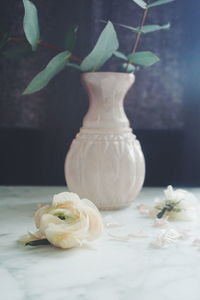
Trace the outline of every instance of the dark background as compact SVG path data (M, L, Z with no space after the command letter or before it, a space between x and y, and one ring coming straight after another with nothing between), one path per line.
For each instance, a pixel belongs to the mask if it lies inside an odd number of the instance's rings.
M199 134L200 122L200 10L200 4L198 0L176 0L175 2L152 9L148 15L147 24L160 24L171 23L171 30L158 32L143 36L138 50L150 50L154 52L160 57L161 61L151 68L143 69L137 73L136 82L129 92L125 102L125 109L133 129L141 143L145 155L147 171L145 185L161 185L198 186L200 182L200 138ZM16 60L7 59L1 51L0 59L0 184L21 185L64 185L63 165L66 153L72 140L79 129L88 106L87 96L80 84L80 74L75 70L68 68L61 73L42 91L29 96L21 96L23 91L29 82L48 62L51 58L57 54L55 50L39 47L38 51L30 56ZM64 51L64 39L69 26L74 23L79 25L78 40L75 51L78 57L83 58L93 46L103 26L97 19L103 19L132 26L138 26L141 16L142 10L130 0L33 0L38 9L42 41L54 45ZM23 7L21 1L5 0L1 1L0 20L1 28L5 28L11 37L23 37L22 21L23 17ZM120 42L120 50L129 53L134 39L133 34L125 29L116 27ZM117 71L117 66L114 58L102 69L108 71ZM14 47L20 42L10 42L4 50Z

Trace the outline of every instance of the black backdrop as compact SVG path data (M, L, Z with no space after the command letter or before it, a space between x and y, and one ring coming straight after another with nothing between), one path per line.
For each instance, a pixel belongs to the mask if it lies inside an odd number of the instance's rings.
M172 4L153 9L148 16L149 23L163 24L170 21L172 25L172 30L144 36L140 46L140 50L151 50L157 53L161 60L158 64L148 69L142 70L138 73L136 82L126 98L125 108L131 124L142 145L147 165L146 185L191 185L196 186L200 184L200 161L199 157L200 147L199 127L200 119L200 38L199 34L200 22L200 4L198 0L177 0ZM21 96L22 91L34 75L43 68L55 53L51 50L40 47L38 51L31 56L18 60L9 60L1 53L0 62L0 184L59 185L64 183L63 164L66 153L73 138L78 131L87 108L87 96L79 83L80 77L77 71L68 69L60 74L41 92L28 96ZM39 11L40 24L42 40L63 49L64 34L72 23L79 24L78 40L75 52L80 57L84 57L92 47L102 27L97 19L109 19L114 22L137 26L142 11L129 0L58 0L33 0ZM7 30L10 36L17 37L23 36L22 24L23 12L21 1L5 0L1 1L0 22ZM131 33L125 29L117 28L120 40L120 49L128 54L133 38ZM116 71L116 63L114 59L103 69ZM12 42L5 49L16 46L16 42Z

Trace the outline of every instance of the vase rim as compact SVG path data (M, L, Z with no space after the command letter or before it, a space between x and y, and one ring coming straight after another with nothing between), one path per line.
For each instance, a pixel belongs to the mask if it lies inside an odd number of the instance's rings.
M87 74L93 74L106 75L104 74L110 75L112 74L116 76L116 75L119 76L117 75L122 76L126 76L126 78L128 74L129 77L133 77L134 79L135 75L133 73L117 72L103 71L105 72L86 72L82 73L81 77L82 76L83 76Z
M115 72L86 72L81 75L81 80L83 83L83 85L86 80L86 82L89 80L94 80L96 77L96 80L100 80L105 79L109 80L115 78L116 80L127 81L127 80L131 83L133 84L135 80L135 75L131 73Z

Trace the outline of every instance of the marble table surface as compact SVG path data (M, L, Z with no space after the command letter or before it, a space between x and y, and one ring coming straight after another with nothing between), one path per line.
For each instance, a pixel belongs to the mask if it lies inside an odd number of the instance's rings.
M33 213L38 204L50 202L54 194L65 190L65 187L0 187L0 299L5 300L94 300L187 300L200 300L200 248L192 246L192 241L200 236L200 221L195 223L187 222L174 223L174 226L191 231L191 237L186 240L179 240L172 247L165 249L155 249L150 246L151 241L155 238L160 229L152 226L152 219L141 217L135 207L137 203L151 203L156 196L160 196L163 190L159 188L144 188L137 200L127 209L118 211L102 212L103 216L109 215L114 221L125 224L119 228L106 228L104 235L94 243L95 249L78 249L62 250L50 246L28 247L17 245L16 240L27 231L34 230ZM142 238L135 238L125 241L116 241L111 238L108 233L118 236L128 233L138 232L144 230L149 236ZM192 189L192 190L200 200L200 189Z

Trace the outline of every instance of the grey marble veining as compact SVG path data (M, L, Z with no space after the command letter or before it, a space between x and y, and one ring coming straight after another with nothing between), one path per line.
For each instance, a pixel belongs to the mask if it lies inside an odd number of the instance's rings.
M151 227L152 220L141 217L135 209L135 204L139 202L143 203L152 200L161 194L163 190L154 188L144 188L137 201L130 207L124 210L111 212L104 212L103 215L111 214L115 221L126 224L125 228L113 228L112 233L117 235L143 230L148 233L148 238L137 238L124 242L111 240L106 233L94 243L96 250L82 249L61 250L50 246L43 246L35 248L19 246L15 241L28 230L34 230L33 220L32 216L37 204L50 202L54 193L65 191L65 187L0 187L0 295L2 300L54 300L62 300L66 299L75 300L131 300L135 299L140 300L152 299L157 300L199 300L200 288L199 284L200 276L200 266L199 262L200 252L192 244L192 240L200 235L200 223L177 223L180 228L191 230L192 234L190 239L183 241L178 241L175 246L167 249L154 249L149 246L150 241L155 237L159 229ZM200 189L193 189L194 192L200 200Z

